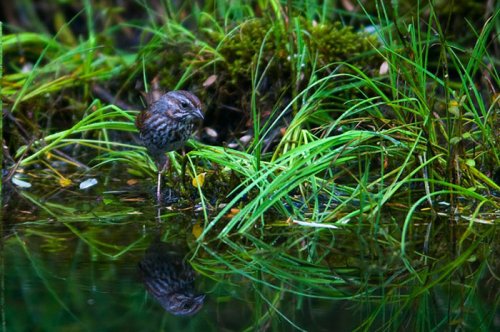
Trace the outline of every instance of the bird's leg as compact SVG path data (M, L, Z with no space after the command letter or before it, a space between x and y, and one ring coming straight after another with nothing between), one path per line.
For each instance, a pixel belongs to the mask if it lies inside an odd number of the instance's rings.
M182 153L182 157L181 174L181 184L184 190L185 188L186 190L186 183L185 185L186 178L185 173L186 175L187 160L185 151L183 148Z
M168 169L170 165L170 161L168 157L166 157L163 163L163 165L160 164L157 165L158 172L157 187L157 201L160 206L161 204L161 184L162 176L167 169L168 171Z
M161 202L161 179L162 177L161 170L158 170L157 187L156 196L157 194L157 202L160 206Z

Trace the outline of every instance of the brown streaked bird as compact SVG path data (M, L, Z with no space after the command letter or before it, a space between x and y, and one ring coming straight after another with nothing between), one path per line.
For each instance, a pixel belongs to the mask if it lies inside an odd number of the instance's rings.
M147 109L140 112L136 117L135 124L139 131L141 138L149 153L155 161L158 171L157 196L158 203L161 204L161 176L169 167L169 159L164 153L181 149L192 134L196 124L204 119L201 109L201 104L198 98L190 92L181 90L177 90L168 92L152 103Z

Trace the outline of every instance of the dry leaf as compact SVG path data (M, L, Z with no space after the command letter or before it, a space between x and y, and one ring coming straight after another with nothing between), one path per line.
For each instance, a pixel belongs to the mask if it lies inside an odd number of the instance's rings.
M138 182L138 180L136 179L130 179L126 181L127 185L131 186L137 184Z
M71 180L67 178L62 177L60 178L59 179L59 185L62 187L67 187L71 185L72 183L72 181Z
M79 188L82 189L86 189L93 186L97 184L99 182L94 178L90 178L80 183Z
M380 75L384 75L388 73L389 69L389 66L387 61L384 61L381 65L379 69L379 73Z
M231 208L229 213L226 215L228 218L232 218L233 217L238 213L240 212L240 209L236 208Z
M21 188L30 188L32 186L31 183L27 182L17 178L18 177L14 177L11 179L12 183Z
M205 127L204 130L207 135L213 138L217 138L218 136L218 135L217 131L210 127Z
M204 172L197 175L197 176L192 179L192 185L195 187L202 187L204 183L205 179L206 172Z
M351 12L355 10L355 5L351 2L353 1L347 0L341 0L342 5L347 11Z
M215 74L210 76L202 83L203 87L208 87L214 83L215 83L215 82L217 78L217 74L216 76Z
M200 223L196 223L194 226L193 224L192 233L195 237L197 239L199 238L203 231L203 228Z

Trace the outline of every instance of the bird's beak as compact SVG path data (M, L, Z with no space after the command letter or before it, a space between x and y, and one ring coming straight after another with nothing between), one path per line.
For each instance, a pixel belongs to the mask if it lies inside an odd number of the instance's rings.
M194 115L195 117L201 119L199 120L204 120L204 116L201 110L202 109L197 109L194 111Z

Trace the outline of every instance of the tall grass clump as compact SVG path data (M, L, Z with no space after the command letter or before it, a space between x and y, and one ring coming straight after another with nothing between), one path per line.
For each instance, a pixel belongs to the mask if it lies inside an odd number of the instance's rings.
M333 62L320 67L320 54L311 50L304 41L309 30L296 19L292 36L283 48L298 51L287 56L297 74L289 77L291 83L283 87L273 106L257 102L261 84L275 76L268 75L274 58L266 58L266 48L270 47L268 39L286 24L276 19L264 35L260 45L253 45L256 52L247 77L251 78L250 113L252 117L252 140L243 153L226 148L200 147L189 154L190 158L208 160L240 175L242 182L233 192L233 198L206 227L204 235L233 207L243 207L220 231L218 237L224 237L234 229L245 234L267 212L277 212L283 219L320 222L325 227L348 222L355 216L365 215L371 220L379 220L381 212L402 197L410 195L406 228L417 208L428 208L439 214L439 201L451 202L450 211L456 211L458 200L471 199L476 203L475 215L498 206L490 194L500 187L491 178L498 164L498 140L495 135L498 116L498 97L488 82L498 82L498 75L487 47L496 17L491 17L477 34L477 40L470 51L465 52L446 39L439 20L431 5L424 25L419 14L408 21L394 22L388 18L388 8L381 4L377 19L371 21L382 44L373 43L373 49L378 55L380 72L370 71L347 62ZM478 72L489 78L481 88L476 83ZM280 129L279 139L268 139ZM455 220L452 212L449 220ZM250 195L250 200L241 201ZM269 116L261 117L267 111Z

